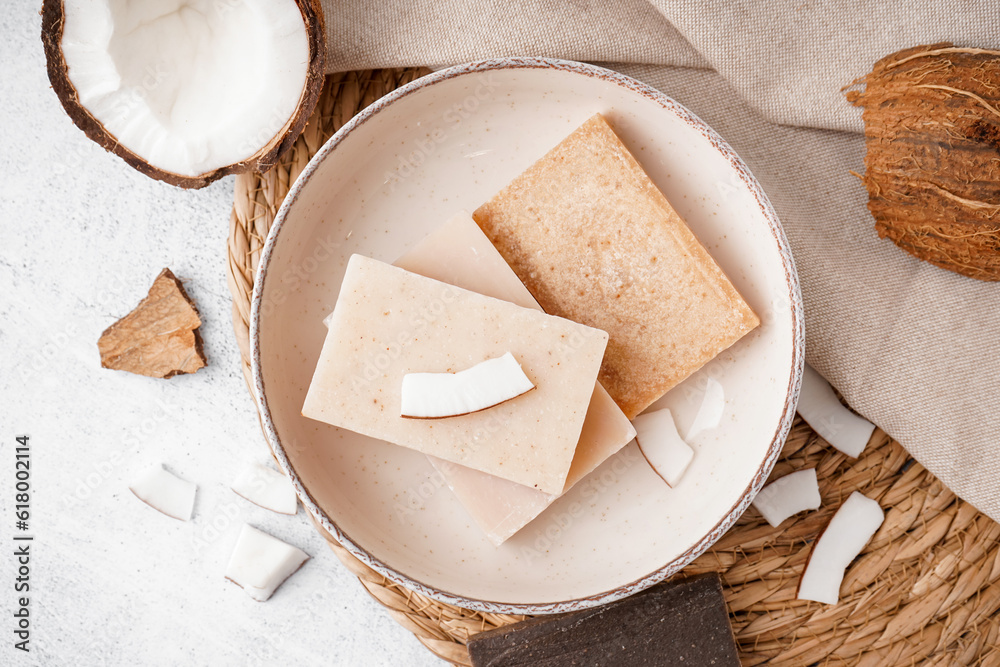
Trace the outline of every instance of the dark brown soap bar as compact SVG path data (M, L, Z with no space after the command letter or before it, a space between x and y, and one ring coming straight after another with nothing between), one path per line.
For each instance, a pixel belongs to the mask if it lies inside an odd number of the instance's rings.
M659 585L631 597L596 608L558 615L537 617L518 623L475 635L467 642L473 667L518 667L611 666L636 667L645 666L724 667L740 665L719 576L711 574Z

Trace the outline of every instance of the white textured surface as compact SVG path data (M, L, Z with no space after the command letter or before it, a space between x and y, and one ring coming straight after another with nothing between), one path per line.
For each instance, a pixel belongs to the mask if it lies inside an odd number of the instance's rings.
M225 277L225 253L232 182L228 179L199 192L187 192L147 179L89 141L67 118L47 82L39 33L38 3L21 1L7 5L0 19L0 300L0 553L0 603L5 619L0 665L436 665L441 663L390 618L338 561L301 511L296 517L280 516L250 504L228 489L234 477L250 459L265 461L268 455L239 370ZM196 374L162 381L101 369L96 344L102 330L137 304L163 266L174 269L200 307L209 366ZM13 567L11 552L13 436L29 433L33 452L31 654L12 649ZM265 603L255 602L222 575L242 522L251 523L308 552L313 558ZM126 487L144 469L160 460L180 476L199 485L194 517L187 524L161 515L135 498Z

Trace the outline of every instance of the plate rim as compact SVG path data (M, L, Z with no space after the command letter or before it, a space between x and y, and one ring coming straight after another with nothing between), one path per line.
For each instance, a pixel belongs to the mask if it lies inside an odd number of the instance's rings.
M293 184L278 210L262 249L252 293L250 327L251 368L254 396L264 434L279 466L291 481L300 500L319 527L357 559L391 581L441 602L481 612L516 614L537 614L558 613L590 608L618 600L643 590L675 574L708 549L737 521L763 486L776 462L793 421L801 384L804 361L804 319L800 284L789 244L777 215L762 187L744 162L720 135L688 109L662 92L629 76L593 64L543 57L507 57L470 62L433 72L392 91L358 113L331 136L311 159ZM774 237L784 269L792 324L792 366L783 410L765 457L750 483L727 513L699 540L687 550L655 570L635 580L600 593L563 601L535 603L514 603L483 600L445 591L410 577L374 556L348 536L319 505L303 485L286 454L277 433L266 397L259 342L262 296L273 251L292 206L321 163L354 131L385 108L415 92L456 77L501 69L542 69L562 71L609 81L653 101L702 134L729 163L754 197Z

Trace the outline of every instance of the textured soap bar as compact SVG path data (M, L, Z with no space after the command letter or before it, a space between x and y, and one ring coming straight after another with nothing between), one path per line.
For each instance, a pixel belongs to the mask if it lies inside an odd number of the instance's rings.
M473 217L545 311L607 331L611 335L599 380L630 419L759 324L759 320L695 236L601 116L597 114L475 212Z
M301 413L307 417L410 448L556 495L562 491L574 456L608 336L592 328L433 280L357 254L350 260L332 316L328 320L329 330ZM400 416L402 377L413 372L456 372L511 352L536 388L504 403L476 413L440 419L407 419Z
M639 594L598 608L554 616L541 616L473 636L467 643L473 667L560 667L592 665L634 667L739 667L740 663L718 574L710 574L673 583L661 584Z
M438 228L396 261L396 265L409 271L466 289L540 311L540 307L467 212L462 211ZM463 466L443 462L431 456L432 461L471 516L494 544L501 544L536 517L558 497ZM564 493L633 439L636 430L599 383L595 388L565 486Z

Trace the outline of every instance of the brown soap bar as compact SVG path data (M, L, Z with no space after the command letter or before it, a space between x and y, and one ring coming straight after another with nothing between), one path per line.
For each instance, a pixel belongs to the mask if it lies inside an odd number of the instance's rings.
M473 667L499 667L628 666L738 667L740 663L719 576L710 574L655 586L634 596L593 609L552 616L542 616L475 635L467 643Z

